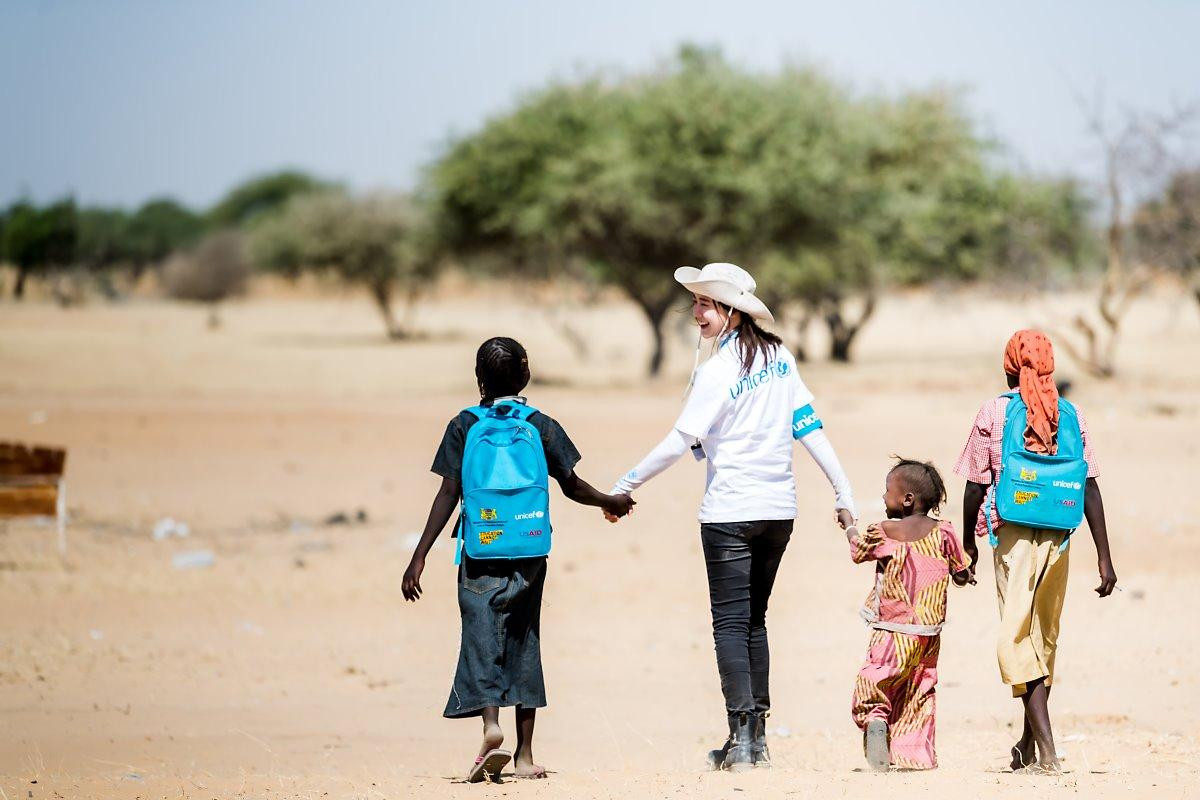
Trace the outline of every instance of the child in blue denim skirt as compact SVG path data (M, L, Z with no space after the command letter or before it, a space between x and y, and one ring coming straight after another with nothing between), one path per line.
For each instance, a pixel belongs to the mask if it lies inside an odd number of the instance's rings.
M455 678L444 716L450 718L483 717L483 741L467 779L470 783L496 777L513 755L499 748L504 738L499 722L499 707L514 706L517 735L513 774L520 778L545 778L546 770L533 762L532 745L536 709L546 705L540 650L540 610L548 558L474 559L464 553L458 575L458 597L462 626L461 646ZM434 499L425 528L402 580L404 599L415 602L421 595L420 581L427 554L459 502L462 492L462 469L467 430L479 420L471 411L463 411L449 422L431 468L443 481ZM559 423L538 410L526 420L538 430L549 476L557 480L566 498L585 505L598 506L617 518L628 514L635 502L627 495L604 495L575 474L574 468L581 456ZM525 403L519 395L531 379L525 349L512 338L499 337L486 340L477 351L476 372L482 406L489 407L499 403Z

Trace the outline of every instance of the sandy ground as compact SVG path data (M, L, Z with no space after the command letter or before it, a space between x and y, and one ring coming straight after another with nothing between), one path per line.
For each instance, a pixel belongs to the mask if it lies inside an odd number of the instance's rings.
M1069 774L1051 779L1002 774L1019 709L998 679L993 653L996 611L989 564L977 589L953 590L941 661L937 772L865 774L848 700L868 635L855 614L872 576L849 560L843 538L830 523L831 496L816 467L798 452L799 516L772 604L774 770L739 776L702 772L703 753L722 739L723 721L695 518L703 471L688 459L643 489L636 516L616 527L556 496L556 536L542 621L550 707L539 717L536 756L553 771L550 780L470 787L457 783L477 745L477 722L442 720L459 638L450 547L434 550L419 604L403 604L398 582L438 482L427 470L446 420L473 399L472 350L487 334L508 333L526 341L539 379L530 398L562 422L584 454L579 473L604 487L664 434L675 415L690 359L682 314L664 379L644 381L645 332L634 310L608 301L573 309L566 317L588 334L592 350L584 361L553 336L549 320L525 300L504 290L471 298L450 290L418 310L419 342L382 343L370 307L356 299L255 298L227 308L223 330L206 332L202 310L144 301L63 311L43 304L0 304L0 437L69 447L70 552L60 561L48 526L12 521L0 529L0 800L60 797L573 797L915 797L920 795L1174 797L1195 795L1200 777L1200 632L1195 624L1200 502L1193 482L1200 464L1200 314L1187 298L1163 293L1135 308L1122 348L1124 375L1108 384L1086 380L1063 358L1096 440L1121 593L1096 599L1094 551L1085 532L1075 544L1052 711ZM889 300L862 339L856 365L801 364L868 518L881 516L879 493L891 451L933 459L948 473L980 401L1000 390L999 352L1011 329L1051 318L1052 308L982 297L920 295ZM153 523L168 515L190 524L190 537L152 541ZM216 554L211 568L176 571L172 556L201 548ZM362 508L366 522L326 526L329 514ZM953 479L949 509L959 508L962 481Z

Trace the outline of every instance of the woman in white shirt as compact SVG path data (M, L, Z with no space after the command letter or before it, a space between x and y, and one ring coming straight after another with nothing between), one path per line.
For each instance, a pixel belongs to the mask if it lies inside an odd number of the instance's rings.
M729 737L722 747L709 753L711 767L737 770L770 765L764 727L769 708L769 653L764 615L776 573L791 534L796 508L791 442L798 438L821 467L836 492L835 511L850 521L856 515L849 482L812 406L813 397L797 374L795 359L776 335L760 328L758 320L774 321L770 311L755 294L756 282L746 271L733 264L713 263L702 268L680 267L674 278L694 295L693 313L703 341L712 342L716 352L693 372L692 386L683 411L666 437L637 465L616 482L613 492L631 493L691 450L697 459L707 459L707 484L699 515L709 583L716 654L729 723Z

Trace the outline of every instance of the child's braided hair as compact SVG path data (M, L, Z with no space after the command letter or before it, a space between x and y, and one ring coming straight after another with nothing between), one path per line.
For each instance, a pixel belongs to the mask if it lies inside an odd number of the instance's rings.
M932 462L923 462L892 455L897 461L888 474L897 473L906 489L914 494L926 512L936 512L947 498L946 490L942 477Z
M529 381L528 360L526 350L520 343L510 337L494 337L483 342L477 351L475 372L483 400L492 400L496 398L519 394L525 387Z

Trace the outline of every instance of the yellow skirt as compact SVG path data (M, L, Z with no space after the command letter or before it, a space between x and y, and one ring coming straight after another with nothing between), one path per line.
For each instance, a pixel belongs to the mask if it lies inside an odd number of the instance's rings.
M997 650L998 663L1004 683L1011 686L1014 698L1023 695L1029 682L1045 677L1046 686L1052 685L1060 619L1068 578L1069 549L1060 552L1065 532L1040 530L1007 523L996 532L999 542L993 553L1001 621Z

